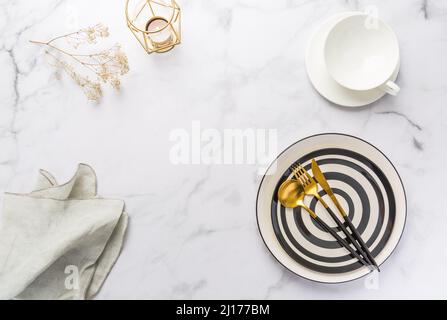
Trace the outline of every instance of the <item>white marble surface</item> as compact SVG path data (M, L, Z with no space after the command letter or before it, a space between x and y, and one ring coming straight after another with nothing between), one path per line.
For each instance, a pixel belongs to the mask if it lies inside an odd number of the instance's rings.
M447 123L447 2L443 0L378 0L374 1L322 0L178 0L183 9L184 44L167 54L147 57L126 28L123 13L124 0L36 0L0 0L0 191L26 192L32 189L38 168L44 168L55 173L60 182L70 178L79 162L90 163L97 171L100 195L125 198L131 221L124 251L98 298L105 299L279 298L292 299L341 298L447 298L446 248L447 215L443 203L432 196L435 191L445 191L447 153L445 146ZM255 166L174 166L169 161L169 133L175 128L189 129L193 120L200 120L203 128L278 128L280 149L308 135L324 132L344 132L364 138L383 150L396 165L406 185L409 209L406 230L398 249L382 268L379 290L367 290L362 280L340 285L317 284L296 277L280 266L268 252L258 233L255 216L255 199L260 177ZM324 100L312 88L305 73L304 52L310 34L327 16L346 10L361 9L369 5L377 6L380 16L394 28L399 37L402 51L402 67L398 82L403 90L397 98L386 97L370 107L354 110L337 107ZM31 39L46 39L64 32L100 22L109 25L114 40L121 43L129 56L131 71L123 81L123 90L119 95L108 89L101 105L90 104L68 77L57 80L52 69L42 61L40 49L27 42ZM306 119L296 116L301 112L306 114Z

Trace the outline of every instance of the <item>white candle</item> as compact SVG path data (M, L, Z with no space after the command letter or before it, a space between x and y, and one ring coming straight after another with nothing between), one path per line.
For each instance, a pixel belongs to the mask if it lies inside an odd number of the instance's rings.
M152 17L148 22L145 29L149 32L148 37L153 41L154 45L158 47L165 46L173 42L173 36L172 29L167 20L161 17Z

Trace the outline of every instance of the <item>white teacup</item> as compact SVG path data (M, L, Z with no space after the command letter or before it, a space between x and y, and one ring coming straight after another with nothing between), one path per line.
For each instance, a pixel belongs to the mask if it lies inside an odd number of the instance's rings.
M398 66L400 61L400 53L398 41L394 32L386 23L379 19L363 14L358 15L350 16L337 23L329 33L325 45L325 58L327 70L332 77L336 81L341 85L352 90L361 91L376 89L380 89L392 95L396 95L401 89L390 79Z

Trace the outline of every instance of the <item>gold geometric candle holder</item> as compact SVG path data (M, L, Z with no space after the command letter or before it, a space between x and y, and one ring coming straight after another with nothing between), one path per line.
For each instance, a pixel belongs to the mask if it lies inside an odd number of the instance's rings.
M131 31L149 55L155 52L160 53L169 51L177 45L181 43L181 10L177 3L173 0L127 0L126 7L126 18L128 26Z

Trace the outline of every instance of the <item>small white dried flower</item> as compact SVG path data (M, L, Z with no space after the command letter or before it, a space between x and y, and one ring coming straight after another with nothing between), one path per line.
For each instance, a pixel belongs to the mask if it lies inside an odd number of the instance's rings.
M110 82L113 88L119 91L121 87L121 83L119 79L115 77L113 77Z
M81 33L85 33L85 34L87 38L87 42L91 43L95 43L97 38L99 37L104 38L109 36L109 32L107 27L100 23L92 27L82 30L81 29Z
M104 38L109 37L110 34L109 33L108 27L107 27L102 24L99 24L96 26L97 30L98 36Z
M102 97L103 95L101 85L98 83L93 82L88 79L86 79L86 81L82 88L88 99L94 101L98 102Z

